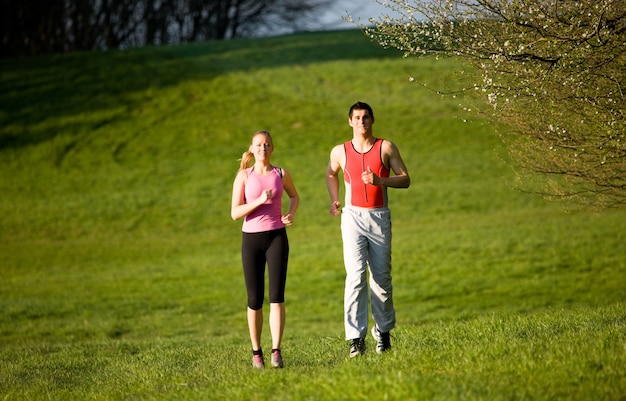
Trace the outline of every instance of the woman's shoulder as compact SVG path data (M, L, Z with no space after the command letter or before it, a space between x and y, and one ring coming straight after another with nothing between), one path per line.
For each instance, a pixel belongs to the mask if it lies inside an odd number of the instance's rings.
M245 182L246 181L249 174L249 170L247 169L242 169L238 171L235 177L235 181Z
M277 166L273 166L273 171L281 177L282 178L285 174L286 172L287 171L282 168Z

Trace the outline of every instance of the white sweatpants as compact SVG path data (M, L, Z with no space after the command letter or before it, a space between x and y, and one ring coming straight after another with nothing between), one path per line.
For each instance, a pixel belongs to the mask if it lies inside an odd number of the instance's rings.
M381 332L387 332L396 326L395 311L392 298L391 253L391 214L388 208L367 209L352 207L345 207L342 211L341 222L344 262L346 274L344 298L345 330L346 339L365 338L368 331L368 299L367 270L369 266L370 277L369 282L370 298L373 319Z

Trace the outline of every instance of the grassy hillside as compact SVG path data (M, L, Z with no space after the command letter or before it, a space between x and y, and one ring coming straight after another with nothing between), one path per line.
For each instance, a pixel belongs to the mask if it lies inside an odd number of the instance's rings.
M267 399L278 395L283 399L510 400L617 400L625 394L626 255L624 251L626 211L572 211L515 189L515 175L493 126L465 108L473 99L438 95L415 82L434 88L459 88L462 68L457 60L403 59L399 53L373 45L357 30L110 52L65 55L48 58L0 61L0 340L0 397L7 399ZM346 111L358 99L372 104L376 117L375 134L392 140L399 146L413 180L409 190L389 190L394 225L393 262L398 324L391 353L381 357L372 352L358 361L348 360L342 321L343 272L339 220L329 217L324 172L331 146L351 138ZM253 131L269 129L277 146L272 161L292 172L302 203L290 232L291 251L287 295L287 324L283 349L287 368L282 371L251 372L245 312L245 295L239 257L241 221L233 222L229 216L232 179ZM267 327L263 341L270 347Z

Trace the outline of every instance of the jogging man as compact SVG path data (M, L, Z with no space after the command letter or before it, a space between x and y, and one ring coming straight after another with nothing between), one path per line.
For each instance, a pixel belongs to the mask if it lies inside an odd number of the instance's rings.
M354 133L351 140L336 146L331 150L329 163L326 172L326 180L331 202L330 215L335 216L341 214L341 228L343 244L343 256L346 273L344 299L344 319L346 340L350 341L350 358L365 353L365 340L368 330L368 295L367 268L370 274L369 287L373 319L375 324L371 332L377 343L376 352L381 353L391 348L389 332L395 327L396 320L392 294L391 259L391 216L388 207L387 188L409 188L410 178L397 146L390 141L374 137L372 127L375 121L372 109L367 103L358 102L350 107L348 123ZM342 210L339 198L339 173L342 169L345 186L345 206Z

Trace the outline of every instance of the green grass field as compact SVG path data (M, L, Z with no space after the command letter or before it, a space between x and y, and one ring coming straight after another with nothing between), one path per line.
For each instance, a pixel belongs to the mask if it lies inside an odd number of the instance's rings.
M467 97L440 96L415 82L439 89L460 88L459 60L409 59L371 43L358 31L295 34L273 38L0 61L0 387L0 400L268 400L625 400L626 388L626 210L586 211L544 201L541 197L517 190L516 175L494 126L464 108L476 101ZM394 228L393 251L395 301L398 319L390 353L377 356L370 337L366 356L350 361L342 332L343 274L339 220L329 217L324 172L331 147L352 137L347 122L348 107L358 99L372 104L376 116L375 133L398 144L413 180L409 190L389 190ZM288 229L291 246L283 370L254 371L250 365L250 348L245 316L246 300L239 256L241 221L230 220L231 187L241 155L258 129L269 129L275 140L274 163L291 171L302 201L294 225ZM270 349L268 326L263 335L264 347Z

